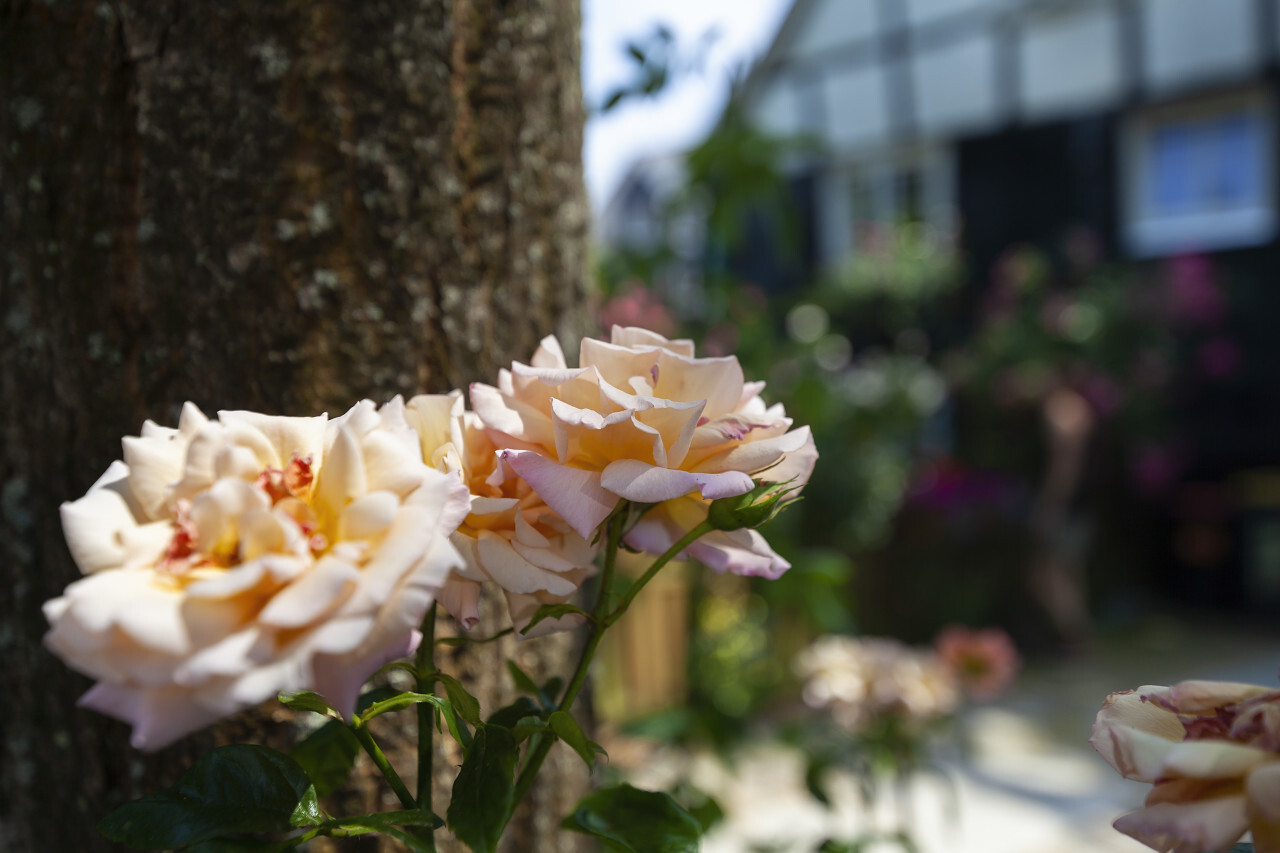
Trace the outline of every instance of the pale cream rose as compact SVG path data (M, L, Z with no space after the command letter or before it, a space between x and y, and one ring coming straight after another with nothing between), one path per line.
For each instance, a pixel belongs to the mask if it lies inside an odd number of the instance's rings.
M511 621L517 632L524 632L540 605L565 603L592 572L598 547L590 544L553 511L504 461L476 415L465 410L460 392L444 395L419 395L408 402L408 419L420 436L422 455L441 470L458 474L471 493L470 513L450 539L464 557L464 565L452 574L439 599L464 628L472 629L479 619L477 605L481 582L492 582L501 588L507 600ZM544 619L522 636L533 636L575 627L584 621L580 615L570 614L554 619Z
M85 576L43 607L50 625L45 644L71 666L99 681L80 703L133 724L133 746L150 750L284 691L315 689L346 715L352 713L360 686L376 668L412 649L417 625L449 573L462 562L448 538L467 512L467 493L459 479L424 464L399 398L379 409L365 400L337 419L268 416L249 412L223 412L213 421L187 403L176 430L145 423L141 436L124 438L124 462L116 461L82 499L62 505L62 518L69 549Z
M1246 831L1251 831L1257 853L1280 853L1280 690L1245 684L1188 680L1171 687L1149 686L1108 696L1096 719L1090 744L1124 777L1154 784L1143 808L1122 816L1114 824L1118 830L1163 853L1199 853L1229 850Z
M793 670L804 679L803 698L810 707L829 710L837 724L852 731L860 730L891 715L911 724L923 724L955 711L959 697L958 686L950 673L933 654L914 649L896 640L886 638L828 635L817 640L798 655L793 663Z
M517 363L501 373L496 387L476 383L471 386L471 403L501 451L504 462L582 537L589 540L621 499L655 505L627 535L627 545L651 553L661 553L705 519L710 500L746 494L757 480L805 484L818 456L807 426L793 430L781 406L766 407L759 395L764 382L746 382L736 358L696 358L692 341L667 339L644 329L613 327L610 341L583 338L577 368L569 368L555 338L545 338L529 366ZM684 554L718 570L776 578L790 567L754 529L711 532L689 547Z

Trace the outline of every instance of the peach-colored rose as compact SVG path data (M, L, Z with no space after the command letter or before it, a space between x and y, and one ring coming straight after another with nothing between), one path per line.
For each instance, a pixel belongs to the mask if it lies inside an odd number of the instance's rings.
M1121 817L1114 824L1118 830L1163 853L1198 853L1227 850L1249 829L1258 853L1280 853L1280 690L1245 684L1188 680L1170 687L1149 686L1109 695L1097 717L1090 743L1123 777L1154 784L1144 807Z
M517 632L524 631L540 605L565 603L593 571L597 549L569 527L503 460L475 414L465 411L460 392L445 395L420 395L408 401L408 418L419 434L423 456L442 471L459 474L471 493L470 513L450 539L464 557L464 565L452 574L439 600L466 629L478 622L477 604L481 582L495 582L506 595L511 621ZM533 636L575 627L584 621L577 613L541 621L523 636Z
M753 487L752 479L806 483L818 455L807 427L794 429L780 406L766 407L759 395L764 382L746 383L736 358L696 358L691 341L668 339L643 329L614 327L609 342L584 337L577 368L569 368L555 338L545 338L529 365L517 363L500 374L497 387L473 384L471 403L501 451L504 462L583 538L590 540L600 524L622 499L655 505L627 535L629 546L659 554L705 519L710 500L744 494ZM756 530L711 532L689 547L686 554L716 569L776 578L789 567Z
M410 651L419 622L450 571L462 563L448 536L467 513L467 494L459 479L423 464L416 435L406 422L399 398L379 409L365 400L338 419L274 417L248 412L223 412L213 421L187 403L176 431L147 422L140 437L124 438L124 462L116 461L82 499L62 505L63 528L73 557L85 576L43 607L51 627L44 642L74 668L98 680L80 703L133 724L133 746L150 750L284 691L315 689L343 713L351 714L361 684L379 666Z
M959 626L949 626L940 632L934 643L940 661L951 670L965 692L977 699L990 699L1000 694L1013 682L1020 665L1020 658L1008 634L997 628L975 630Z
M852 731L859 731L882 719L896 717L913 724L924 723L955 711L959 696L957 686L951 674L932 654L912 648L896 640L887 638L828 635L818 639L798 655L793 664L794 672L806 680L802 697L810 707L829 710L836 723Z

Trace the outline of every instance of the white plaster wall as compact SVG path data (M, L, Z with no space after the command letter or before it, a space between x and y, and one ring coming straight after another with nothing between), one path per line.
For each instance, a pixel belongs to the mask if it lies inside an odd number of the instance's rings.
M927 134L978 129L994 122L998 116L995 86L995 45L991 30L980 30L965 38L940 48L920 52L912 59L910 72L913 84L916 125Z
M1157 94L1182 87L1206 78L1219 80L1247 76L1258 67L1260 59L1255 29L1254 3L1250 0L1143 0L1142 13L1143 26L1144 81L1151 91Z
M857 67L839 67L832 69L825 75L823 89L828 141L837 149L854 149L876 144L887 140L889 132L889 119L884 68L876 63Z
M818 0L807 11L794 40L786 51L786 56L792 59L801 58L833 48L846 46L869 38L877 33L876 0Z
M749 108L753 124L762 131L781 136L790 136L799 133L802 129L800 94L785 74L775 74L768 81L764 88L755 97Z
M1081 3L1060 14L1032 16L1024 22L1018 47L1020 68L1019 107L1025 118L1046 119L1069 113L1104 108L1124 94L1119 19L1113 4Z
M927 24L963 13L998 8L1006 4L1005 0L896 0L896 2L905 2L907 7L907 20L909 24L916 26Z

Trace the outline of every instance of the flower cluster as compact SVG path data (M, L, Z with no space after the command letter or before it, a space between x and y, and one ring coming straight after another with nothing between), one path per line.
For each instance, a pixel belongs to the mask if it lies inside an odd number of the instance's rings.
M1280 690L1244 684L1188 680L1170 687L1149 686L1110 695L1097 716L1090 743L1123 777L1153 784L1144 807L1118 818L1114 827L1156 850L1189 853L1228 850L1248 830L1258 853L1280 853Z
M481 584L494 584L506 595L513 625L523 633L541 606L565 602L594 570L601 524L625 499L647 510L625 536L629 547L661 554L707 520L710 502L783 482L788 492L806 483L817 456L808 428L794 429L779 406L766 407L734 358L695 358L692 344L639 329L615 327L609 341L584 339L578 368L569 368L555 339L546 338L530 363L502 371L496 386L472 385L470 413L460 392L357 405L340 417L275 417L247 412L222 412L212 420L188 403L176 430L148 423L85 496L62 507L68 547L84 576L45 606L48 648L97 682L81 703L133 724L133 745L150 750L284 691L314 689L349 716L361 685L382 664L408 653L418 640L415 629L437 600L467 629L476 625ZM717 569L776 578L789 567L753 528L721 524L687 548L687 554ZM529 634L572 627L581 617L541 619Z
M887 638L859 638L830 634L819 639L799 654L793 663L796 674L805 679L803 698L810 707L828 710L836 724L852 732L861 732L887 720L894 720L912 727L921 726L950 714L958 707L960 696L959 688L953 675L935 655Z

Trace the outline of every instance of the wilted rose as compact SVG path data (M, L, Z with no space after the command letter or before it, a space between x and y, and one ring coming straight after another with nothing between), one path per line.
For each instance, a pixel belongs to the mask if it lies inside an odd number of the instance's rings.
M1114 824L1118 830L1163 853L1199 853L1228 850L1247 831L1251 831L1257 853L1280 853L1280 690L1251 685L1205 681L1186 681L1170 687L1149 686L1110 695L1097 716L1090 743L1123 777L1154 784L1143 808L1122 816Z
M529 366L517 363L500 374L497 387L475 384L470 391L473 407L497 444L502 445L502 460L581 536L587 540L622 499L654 506L627 535L628 546L660 554L705 519L711 500L745 494L754 487L753 481L806 483L818 455L807 427L794 429L780 406L767 407L759 396L763 382L746 382L736 357L696 358L692 341L668 339L643 329L614 327L610 341L583 338L578 368L569 368L555 338L545 338ZM685 554L719 570L776 578L790 567L753 528L709 533L690 546Z
M133 724L133 746L150 750L284 691L315 689L346 715L352 713L360 686L376 668L412 649L416 628L438 589L462 560L447 538L467 513L467 493L459 479L423 464L417 436L407 423L399 398L379 409L365 400L338 419L275 417L248 412L223 412L213 421L187 403L176 430L145 423L141 436L124 438L124 462L116 461L82 499L62 505L62 519L69 548L84 576L43 607L51 627L44 642L69 665L99 681L81 698L81 704Z
M498 450L474 413L466 412L459 392L447 395L419 395L408 402L408 417L420 437L423 456L441 470L458 474L471 493L469 514L450 539L464 557L464 565L452 574L439 600L464 627L472 628L479 619L477 604L481 582L494 582L506 595L512 624L518 632L524 631L541 605L565 603L592 572L598 549L573 530L498 456ZM575 627L583 621L581 615L571 614L538 622L526 636Z

